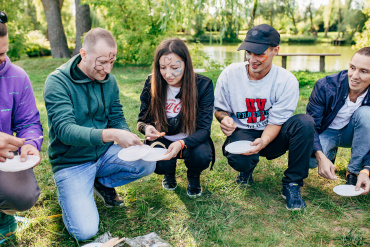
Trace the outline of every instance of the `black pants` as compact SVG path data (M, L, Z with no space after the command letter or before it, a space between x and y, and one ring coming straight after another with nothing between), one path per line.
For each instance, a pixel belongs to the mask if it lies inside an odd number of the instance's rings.
M40 194L40 189L37 183L34 173L32 169L16 172L4 172L0 171L0 211L9 214L13 214L17 211L25 211L31 208L36 202Z
M208 168L210 163L212 160L212 152L210 143L207 141L193 148L184 148L182 152L182 157L184 160L185 164L188 169L188 173L200 173L204 170ZM181 151L180 151L177 156L170 160L162 161L157 161L155 173L160 174L174 174L176 171L176 167L177 159L179 159ZM164 144L167 149L172 142L164 138L160 138L156 140ZM153 143L152 141L148 144Z
M288 119L283 125L277 137L263 149L259 153L248 156L228 153L224 148L228 144L235 141L244 140L252 141L261 137L263 130L236 129L231 136L228 136L223 146L223 154L227 157L229 165L239 172L246 172L254 169L259 161L259 157L260 155L270 160L279 157L289 150L288 167L284 172L284 176L282 180L283 184L287 184L292 182L296 182L301 186L303 186L303 180L308 176L309 162L313 147L314 129L314 121L309 115L303 114L298 114Z

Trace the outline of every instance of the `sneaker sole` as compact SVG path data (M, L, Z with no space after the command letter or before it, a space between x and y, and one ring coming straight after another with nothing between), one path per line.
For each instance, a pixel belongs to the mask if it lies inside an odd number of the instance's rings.
M163 183L163 180L162 183L162 187L166 190L170 191L174 191L177 187L177 184L174 188L170 188L170 189L165 187Z
M109 208L118 207L122 207L124 206L124 202L116 206L114 206L107 204L104 198L98 191L99 190L94 189L96 188L94 186L93 189L94 194L102 200L105 206L105 207Z
M294 209L288 208L286 205L286 209L290 211L296 211L305 210L305 208L292 208ZM282 193L281 195L286 201L286 195L285 197Z
M202 186L201 189L200 193L199 193L195 195L190 195L188 192L187 190L187 194L190 198L194 198L199 197L202 195Z

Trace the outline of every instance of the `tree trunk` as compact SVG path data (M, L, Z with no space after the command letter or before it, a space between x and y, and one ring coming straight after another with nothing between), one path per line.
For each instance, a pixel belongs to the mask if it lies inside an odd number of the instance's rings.
M61 16L60 1L56 0L42 0L42 2L44 9L48 27L48 37L50 42L52 57L55 58L70 58L70 53L68 49L67 42L62 22Z
M256 15L256 11L258 7L258 0L254 0L253 8L251 14L251 19L248 25L248 30L252 28L254 25L254 20Z
M313 19L312 8L312 2L311 0L307 8L308 11L310 16L309 15L310 19L310 33L314 33Z
M81 0L75 0L76 14L76 39L75 44L76 42L75 48L73 52L73 56L74 55L78 54L82 46L82 39L83 35L91 29L91 24L90 9L88 4L81 5Z

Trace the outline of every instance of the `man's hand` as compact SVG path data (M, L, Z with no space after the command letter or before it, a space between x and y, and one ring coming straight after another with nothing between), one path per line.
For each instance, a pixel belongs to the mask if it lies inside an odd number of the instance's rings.
M17 151L19 147L21 147L25 141L25 139L23 138L18 138L8 134L1 132L0 133L0 162L5 162L7 158L11 158L10 159L14 158L14 154L13 151Z
M356 186L355 191L357 191L361 188L363 188L365 191L360 195L365 195L369 192L370 188L370 181L369 177L366 173L360 172L360 173L357 178L357 182Z
M230 136L235 130L236 129L236 125L232 118L228 116L225 116L220 123L220 126L222 131L226 136Z
M27 155L34 155L40 157L40 153L38 149L32 145L31 144L27 144L22 146L20 151L21 153L21 162L25 162L27 159ZM40 158L40 160L35 166L39 164L41 160Z
M154 126L150 125L147 125L145 128L145 139L150 140L148 141L153 141L157 139L160 135L159 131L156 130Z
M315 155L316 155L316 159L318 163L318 174L323 177L332 180L337 180L337 176L335 174L335 167L333 163L326 157L322 151L317 151Z
M254 146L254 148L249 150L245 153L242 154L244 155L248 155L246 156L259 153L261 150L267 146L267 141L262 138L258 138L254 140L251 144L251 146Z
M137 135L125 130L119 129L104 129L102 133L103 142L110 142L114 141L119 145L124 148L125 148L136 145L142 145L142 143L140 139Z
M183 142L182 140L171 143L170 146L168 148L167 155L165 159L162 160L169 160L177 156L178 153L180 152L181 148L184 144L184 140ZM180 142L181 141L182 143L183 144L182 146Z

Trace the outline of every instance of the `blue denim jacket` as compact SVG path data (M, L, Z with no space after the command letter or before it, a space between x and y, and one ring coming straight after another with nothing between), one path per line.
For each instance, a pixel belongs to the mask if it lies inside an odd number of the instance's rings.
M325 131L330 125L342 107L344 105L349 92L348 74L348 70L344 70L338 73L330 75L320 79L316 82L312 92L306 109L307 113L312 116L315 122L315 130L314 145L313 152L322 151L322 149L319 138L319 135ZM368 92L363 101L362 105L370 106L370 93ZM364 157L364 164L370 163L370 153Z

